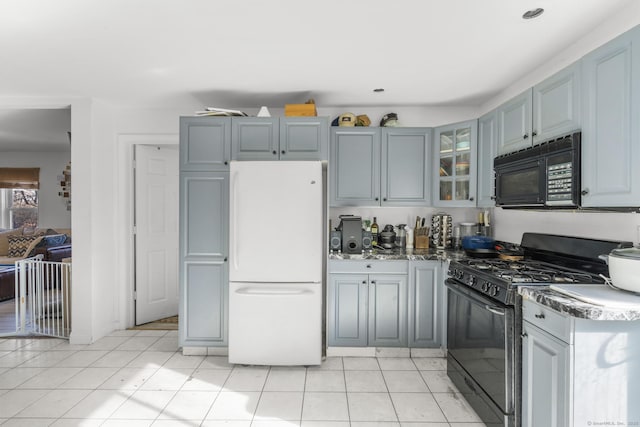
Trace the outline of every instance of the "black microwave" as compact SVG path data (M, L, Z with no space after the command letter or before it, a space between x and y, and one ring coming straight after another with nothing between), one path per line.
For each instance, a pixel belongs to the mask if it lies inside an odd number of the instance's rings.
M571 208L580 206L580 150L581 132L575 133L541 143L516 152L499 156L494 159L495 183L495 194L496 206L509 207L552 208L556 207Z

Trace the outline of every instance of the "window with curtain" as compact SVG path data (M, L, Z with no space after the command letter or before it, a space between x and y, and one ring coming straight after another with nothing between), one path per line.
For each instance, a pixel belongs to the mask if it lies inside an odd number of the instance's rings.
M35 228L38 223L38 208L39 168L0 168L0 227L6 229L11 229L23 227Z

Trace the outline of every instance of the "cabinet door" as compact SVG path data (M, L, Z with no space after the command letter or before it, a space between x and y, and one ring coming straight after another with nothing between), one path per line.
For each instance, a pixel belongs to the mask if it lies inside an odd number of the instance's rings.
M534 144L580 129L581 115L580 95L581 91L580 78L581 73L580 62L577 62L533 87L533 124L532 135Z
M570 356L570 346L527 322L523 322L522 375L522 427L536 427L540 426L559 427L569 426L569 414Z
M431 159L430 128L384 128L382 132L381 179L381 194L383 206L422 206L429 205L431 201L430 174Z
M266 117L232 117L232 160L279 160L279 122L278 118Z
M495 110L483 116L478 121L478 144L477 207L491 207L495 206L495 178L493 162L496 156L497 144L497 113Z
M179 342L181 346L227 346L228 292L227 263L223 261L214 262L196 261L188 261L183 264L181 279L182 284L181 301L179 313L180 321L180 338Z
M180 117L180 170L187 171L206 171L229 170L228 162L231 158L231 117Z
M326 117L285 117L280 119L280 160L328 160L328 121Z
M180 322L179 341L181 346L226 346L228 266L227 262L228 234L228 172L181 172L180 182L180 318L185 320Z
M640 110L640 28L635 28L588 54L582 59L583 79L582 184L583 193L582 205L586 207L613 207L638 206L640 198L640 122L637 115Z
M476 190L477 146L477 120L473 120L435 128L434 161L434 206L449 207L475 207Z
M330 186L330 206L378 206L380 202L380 129L364 128L360 129L356 128L347 129L333 127L331 133L330 160L329 164L331 181Z
M528 90L504 104L497 109L498 119L498 155L513 152L531 145L532 109L532 88Z
M368 280L367 275L349 274L330 274L329 279L328 299L329 311L329 318L327 319L328 345L333 346L367 346L367 314Z
M407 347L407 275L369 275L369 312L368 345L373 347L378 346Z
M440 308L438 286L440 267L440 261L415 261L410 263L408 306L408 347L440 347L441 342L440 333Z

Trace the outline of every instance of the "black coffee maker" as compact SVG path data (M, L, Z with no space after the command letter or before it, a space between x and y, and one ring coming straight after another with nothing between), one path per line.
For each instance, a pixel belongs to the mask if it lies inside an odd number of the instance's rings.
M362 220L360 216L348 215L341 215L340 218L341 221L337 229L342 232L342 252L349 254L358 254L362 253L362 243L363 239L362 224Z

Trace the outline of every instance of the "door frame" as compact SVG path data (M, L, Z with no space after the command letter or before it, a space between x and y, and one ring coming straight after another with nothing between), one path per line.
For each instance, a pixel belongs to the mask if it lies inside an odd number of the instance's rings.
M135 240L134 231L135 207L134 154L136 145L167 146L179 146L179 133L169 134L118 134L117 138L118 142L119 165L121 165L117 173L119 197L117 197L119 205L117 209L121 224L117 238L122 243L118 246L124 248L121 254L117 254L118 260L116 265L123 266L117 274L121 288L118 293L119 317L119 329L125 329L135 326L135 302L134 298L135 284Z

